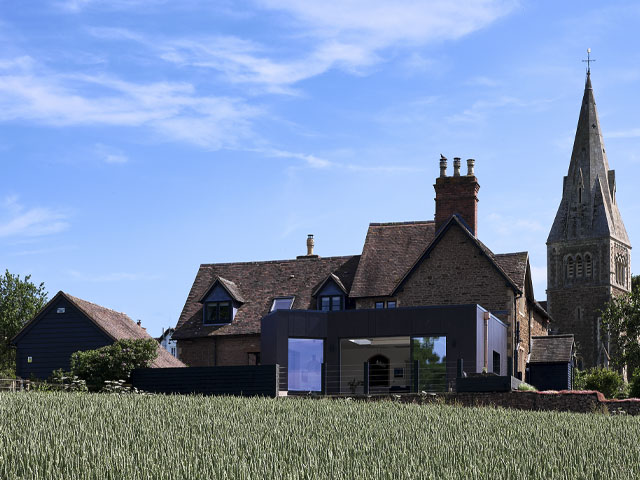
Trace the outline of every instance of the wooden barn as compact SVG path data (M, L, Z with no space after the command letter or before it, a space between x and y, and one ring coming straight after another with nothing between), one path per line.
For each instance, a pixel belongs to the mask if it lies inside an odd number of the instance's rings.
M529 363L529 371L528 382L539 390L571 390L573 385L573 374L575 351L575 343L573 334L558 335L532 336L531 353Z
M60 291L47 304L12 340L17 350L16 361L16 372L19 377L47 379L55 369L70 370L70 355L77 351L94 349L109 345L120 339L152 339L148 333L125 314L80 299ZM156 368L185 367L183 363L162 348L158 348L158 356L151 365Z

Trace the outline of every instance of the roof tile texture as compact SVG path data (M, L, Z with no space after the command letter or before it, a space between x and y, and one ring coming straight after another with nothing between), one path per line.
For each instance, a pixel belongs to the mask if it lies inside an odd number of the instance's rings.
M342 257L303 257L293 260L215 264L205 264L201 265L178 322L173 338L177 339L218 335L256 334L260 332L260 321L263 316L269 313L274 297L291 296L295 297L292 309L316 309L315 300L312 296L312 291L332 273L336 275L348 291L351 287L360 256L344 256ZM217 276L233 281L244 301L239 307L232 323L220 326L203 325L203 305L198 301L211 286Z
M104 331L116 340L131 339L153 339L146 330L139 326L129 317L123 313L115 311L64 293L67 298L80 310L92 320ZM158 368L186 367L181 361L174 357L162 347L158 346L157 350L158 354L157 358L152 362L151 367Z
M571 333L566 335L556 335L532 336L532 346L530 355L530 363L567 363L571 361L573 351L574 337Z
M397 283L414 263L434 238L436 224L433 221L386 223L370 223L360 261L350 294L351 298L385 296L390 295Z

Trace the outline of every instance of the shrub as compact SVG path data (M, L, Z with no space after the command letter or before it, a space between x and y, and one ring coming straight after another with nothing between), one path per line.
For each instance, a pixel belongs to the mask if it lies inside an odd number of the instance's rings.
M622 376L617 372L606 368L598 367L583 371L576 370L574 382L574 389L579 390L596 390L602 393L605 397L610 398L625 396L625 383Z
M86 381L88 388L93 391L99 391L104 386L105 381L128 380L132 371L137 368L147 368L156 357L158 345L154 339L143 339L133 340L127 339L118 341L111 345L94 350L74 352L71 357L71 368L72 374Z
M630 385L630 389L629 393L630 397L636 398L640 398L640 368L636 368L633 373L632 380Z
M534 392L538 390L533 386L525 382L521 382L518 386L518 390L521 391L532 391Z

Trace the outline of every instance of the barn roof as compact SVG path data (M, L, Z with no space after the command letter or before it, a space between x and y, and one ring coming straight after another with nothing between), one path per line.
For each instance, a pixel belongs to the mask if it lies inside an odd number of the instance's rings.
M34 326L48 309L52 307L58 299L64 298L80 311L102 331L115 341L126 339L153 339L149 333L125 314L87 301L73 296L60 290L44 308L12 339L12 343L16 343L26 331ZM159 347L157 358L150 364L154 368L185 367L183 363L164 349Z

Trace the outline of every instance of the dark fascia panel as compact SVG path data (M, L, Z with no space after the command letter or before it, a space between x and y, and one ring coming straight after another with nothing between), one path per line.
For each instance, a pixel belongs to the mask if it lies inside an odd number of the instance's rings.
M494 267L506 281L508 286L512 288L519 296L523 293L519 288L500 266L494 260L488 253L486 247L471 233L469 229L461 220L457 214L453 214L444 226L439 230L431 243L427 247L414 264L402 278L398 283L391 293L392 296L396 295L398 291L422 262L431 252L440 241L444 235L453 225L457 225L472 241L476 246L489 260Z
M203 303L215 286L219 284L229 295L232 299L239 303L246 303L239 290L239 289L235 283L222 277L216 276L210 286L205 291L198 301L198 303Z
M322 289L328 281L333 281L342 291L347 296L347 291L345 287L337 276L333 272L325 278L325 280L320 283L319 286L315 288L312 292L312 296L315 297Z

